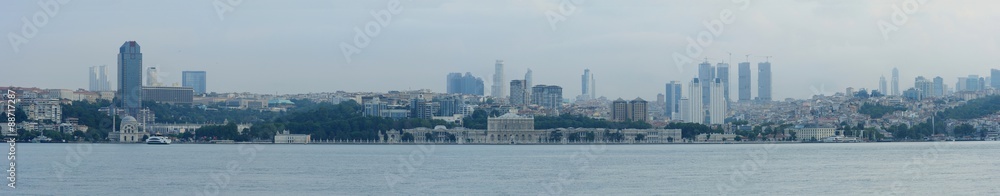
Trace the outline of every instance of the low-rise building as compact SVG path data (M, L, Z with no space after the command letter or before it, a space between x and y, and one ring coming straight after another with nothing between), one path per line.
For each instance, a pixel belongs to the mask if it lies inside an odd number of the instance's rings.
M286 130L281 133L276 134L274 137L274 143L279 144L308 144L311 140L311 135L307 134L290 134L290 132Z

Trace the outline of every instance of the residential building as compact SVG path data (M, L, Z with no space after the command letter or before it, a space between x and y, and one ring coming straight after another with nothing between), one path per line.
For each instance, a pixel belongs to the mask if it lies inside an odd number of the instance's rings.
M530 100L529 95L530 95L526 80L512 80L510 83L510 97L509 95L511 105L517 107L526 107L528 104L528 100Z
M552 85L537 85L532 88L532 96L531 100L532 104L536 104L545 108L558 110L561 109L561 105L563 100L562 95L562 88L558 86Z
M703 93L702 92L701 83L698 78L694 78L690 84L688 90L689 91L688 96L689 97L686 115L685 119L687 122L700 123L705 123L705 114L704 105L701 98Z
M628 117L629 107L628 102L621 98L618 98L618 99L612 102L611 120L617 122L628 121Z
M716 78L711 86L711 92L709 108L708 115L709 113L709 124L723 124L726 116L727 110L727 102L724 97L724 84L720 78Z

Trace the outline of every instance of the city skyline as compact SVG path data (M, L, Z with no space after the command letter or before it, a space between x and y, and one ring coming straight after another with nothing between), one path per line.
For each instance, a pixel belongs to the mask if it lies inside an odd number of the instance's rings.
M695 59L707 58L717 64L729 54L762 54L748 57L750 63L764 62L763 55L773 55L773 100L810 97L818 92L839 92L846 87L877 89L879 76L886 75L892 67L899 67L903 81L920 76L941 76L946 84L956 84L958 78L972 74L987 76L996 68L988 54L997 52L995 38L1000 29L982 27L975 19L955 23L927 16L932 14L954 18L965 17L959 13L993 14L978 6L963 6L959 3L940 2L925 6L885 38L877 25L879 21L891 20L893 2L755 2L742 11L738 4L701 2L588 2L552 29L545 17L546 12L559 7L555 2L422 2L403 5L411 11L397 16L369 46L347 63L336 46L353 38L353 28L372 20L369 10L384 9L384 4L364 2L266 2L241 5L222 19L211 7L172 2L131 2L116 6L108 0L82 3L69 3L34 36L14 49L10 40L0 51L3 64L11 66L9 73L32 73L50 70L71 70L51 74L64 80L40 80L28 74L11 74L0 81L6 85L69 89L88 88L79 84L87 81L86 68L95 65L112 64L110 48L125 40L137 40L145 45L146 65L157 67L162 75L173 74L160 83L180 83L180 70L204 70L213 73L213 90L220 92L294 93L346 91L365 91L382 92L391 90L424 89L445 92L439 76L452 72L469 72L489 78L492 59L506 59L506 71L534 69L539 83L567 86L566 95L580 95L575 85L579 75L563 72L588 68L601 74L604 88L599 95L610 97L652 97L661 91L662 84L674 80L684 81L695 75L696 63L677 65L669 55L675 52L685 53L688 37L696 38L699 32L707 29L702 22L714 20L720 10L729 9L736 14L736 21L726 25L724 32ZM413 25L420 21L446 25L450 14L468 14L462 21L494 21L500 23L477 30L447 26L457 37L444 36L418 37L400 32L428 30ZM34 2L12 2L3 13L0 30L20 35L22 26L20 19L40 10ZM114 31L120 22L93 22L122 12L150 12L177 17L167 22L141 15L124 21L144 27L133 31ZM263 7L314 8L300 14L314 17L304 23L330 25L278 24L265 21L302 20L298 15L255 11ZM802 30L804 24L819 29L840 29L844 26L857 26L846 31ZM333 12L341 3L368 9ZM292 77L269 74L297 70L311 70ZM294 51L304 52L295 61L279 55ZM411 80L404 83L375 82L405 76ZM796 12L767 12L780 7L803 8ZM623 48L609 53L595 53L592 48ZM956 66L948 56L969 57ZM966 51L949 50L951 44L962 44ZM474 40L483 36L495 38L501 42ZM433 50L420 50L426 43L436 43ZM612 19L595 19L609 13L619 14ZM181 12L193 7L205 9L197 13ZM834 7L836 11L818 11L820 6ZM912 87L909 82L902 82L899 91ZM693 18L697 20L663 20L663 18ZM477 34L494 29L501 34ZM650 22L648 18L656 18L653 26L641 26ZM87 27L72 24L90 20ZM853 13L842 19L833 19L844 13ZM246 21L264 22L264 28ZM49 54L57 54L62 58L43 58ZM965 36L953 36L956 32L973 33ZM418 50L413 54L403 54L402 50ZM298 78L322 79L320 83ZM844 80L844 74L860 80ZM801 36L785 42L788 35ZM941 37L933 40L920 39L928 36ZM841 57L874 56L865 59ZM274 78L260 81L245 78ZM273 16L276 20L255 20ZM751 29L755 25L773 27ZM55 31L70 36L54 36ZM433 14L436 9L449 12ZM297 39L308 40L316 44L301 42ZM425 41L407 42L411 38ZM511 18L511 13L524 13Z

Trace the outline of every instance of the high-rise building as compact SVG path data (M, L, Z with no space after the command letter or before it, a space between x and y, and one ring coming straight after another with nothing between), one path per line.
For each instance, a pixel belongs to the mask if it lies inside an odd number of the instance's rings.
M531 69L527 69L527 70L524 77L526 89L526 93L527 93L525 101L525 105L532 102L530 100L532 96L531 97L531 92L530 88L533 87L532 78L533 78Z
M190 87L194 89L194 94L203 94L207 93L206 87L207 81L207 73L204 71L182 71L182 86L186 87Z
M88 90L91 91L98 91L100 85L96 66L91 66L93 67L89 67L89 85Z
M693 122L693 121L689 119L691 115L691 111L690 106L691 106L690 99L686 98L681 98L678 102L678 106L679 106L678 110L680 111L673 120L677 120L687 122Z
M933 80L933 96L938 97L943 97L944 95L945 89L943 82L943 78L941 77L935 77Z
M738 85L739 101L747 101L752 99L751 90L751 70L749 62L743 62L739 64L739 73L738 80L739 84Z
M688 90L689 91L688 96L689 97L687 109L685 119L687 122L698 123L705 123L705 114L704 105L701 98L703 94L702 92L701 83L698 78L694 78L690 84Z
M618 99L612 102L611 120L614 121L620 122L627 121L628 119L628 113L629 109L628 102L621 98L618 98Z
M701 103L706 104L710 102L709 97L710 99L710 89L709 91L711 81L716 77L715 69L707 60L699 65L699 75L698 77L701 82L701 87L702 91L700 92L704 93L700 98L702 99Z
M648 102L638 97L630 102L629 100L628 109L628 120L636 122L646 122L648 119Z
M892 73L891 89L891 93L890 95L894 96L898 96L900 95L899 82L899 72L897 68L893 68Z
M162 81L159 81L158 71L157 67L152 67L152 66L147 69L147 81L146 86L154 87L158 87L163 86L161 82Z
M457 94L480 95L484 95L484 83L482 79L474 76L470 73L466 72L464 76L460 73L449 73L447 76L447 87L446 92L450 94Z
M89 67L90 71L89 78L89 91L111 91L110 83L110 79L108 75L107 65L102 65L100 66L95 66Z
M884 95L887 95L887 81L884 75L880 77L879 83L879 87L878 91Z
M619 122L627 121L646 122L648 119L648 102L642 99L637 97L636 99L630 101L626 101L620 98L612 102L611 110L611 120Z
M968 78L966 77L958 77L958 80L955 87L955 92L958 92L967 91L968 85L967 86Z
M726 114L727 107L727 103L724 97L724 90L725 86L721 79L717 78L713 82L711 86L711 95L708 113L709 115L709 124L723 124Z
M991 77L990 75L991 81L990 86L996 89L1000 89L1000 69L991 69Z
M678 81L672 81L666 84L665 93L665 111L664 115L668 116L674 119L681 119L680 112L681 112L679 102L682 97L682 84Z
M142 54L139 45L134 41L126 41L120 48L120 52L117 57L118 65L118 84L117 93L120 98L122 108L126 111L127 115L133 116L137 116L142 106L141 104L142 96L142 73L143 69L142 62Z
M718 63L716 67L716 78L720 79L723 87L723 93L724 99L727 103L731 100L730 98L729 71L729 64L727 63Z
M438 116L452 116L460 113L460 107L462 107L464 103L461 97L452 95L453 96L435 97L435 101L439 107L436 114Z
M586 99L592 99L596 98L593 91L594 89L594 79L592 74L589 69L584 69L584 73L581 77L581 87L582 91L581 97L585 98Z
M772 101L772 83L771 66L771 62L762 62L758 64L758 99L765 101Z
M510 97L509 95L511 105L517 107L524 107L528 105L529 95L529 90L525 80L512 80L510 83Z
M504 78L504 64L503 60L496 60L495 67L495 73L493 76L493 85L491 89L492 93L490 95L496 98L502 98L500 99L506 98L506 81Z
M981 90L980 88L981 86L981 80L979 76L977 75L969 75L966 79L966 91L970 91L973 92Z
M927 79L923 76L919 76L915 79L914 88L918 89L920 94L919 96L923 98L929 97L933 94L934 90L933 88L934 86L932 81Z
M561 109L562 99L562 88L558 86L552 85L537 85L532 88L532 94L531 103L536 104L545 108L554 109L558 110Z

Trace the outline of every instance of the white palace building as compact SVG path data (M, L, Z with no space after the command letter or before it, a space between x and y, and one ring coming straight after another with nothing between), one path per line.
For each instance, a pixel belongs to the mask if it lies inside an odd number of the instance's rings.
M422 128L386 131L384 134L380 134L380 142L387 143L402 143L402 135L406 133L413 135L413 142L423 142L469 144L531 144L554 143L568 143L572 134L579 136L587 134L592 135L595 142L606 141L606 134L619 133L623 136L621 141L614 142L633 143L667 143L681 140L681 129L625 129L583 128L563 128L539 130L534 128L534 118L515 114L511 112L501 116L488 118L487 130L475 129L455 128L449 129L444 126L438 126L432 129ZM636 136L640 134L644 136L642 141L636 141Z

